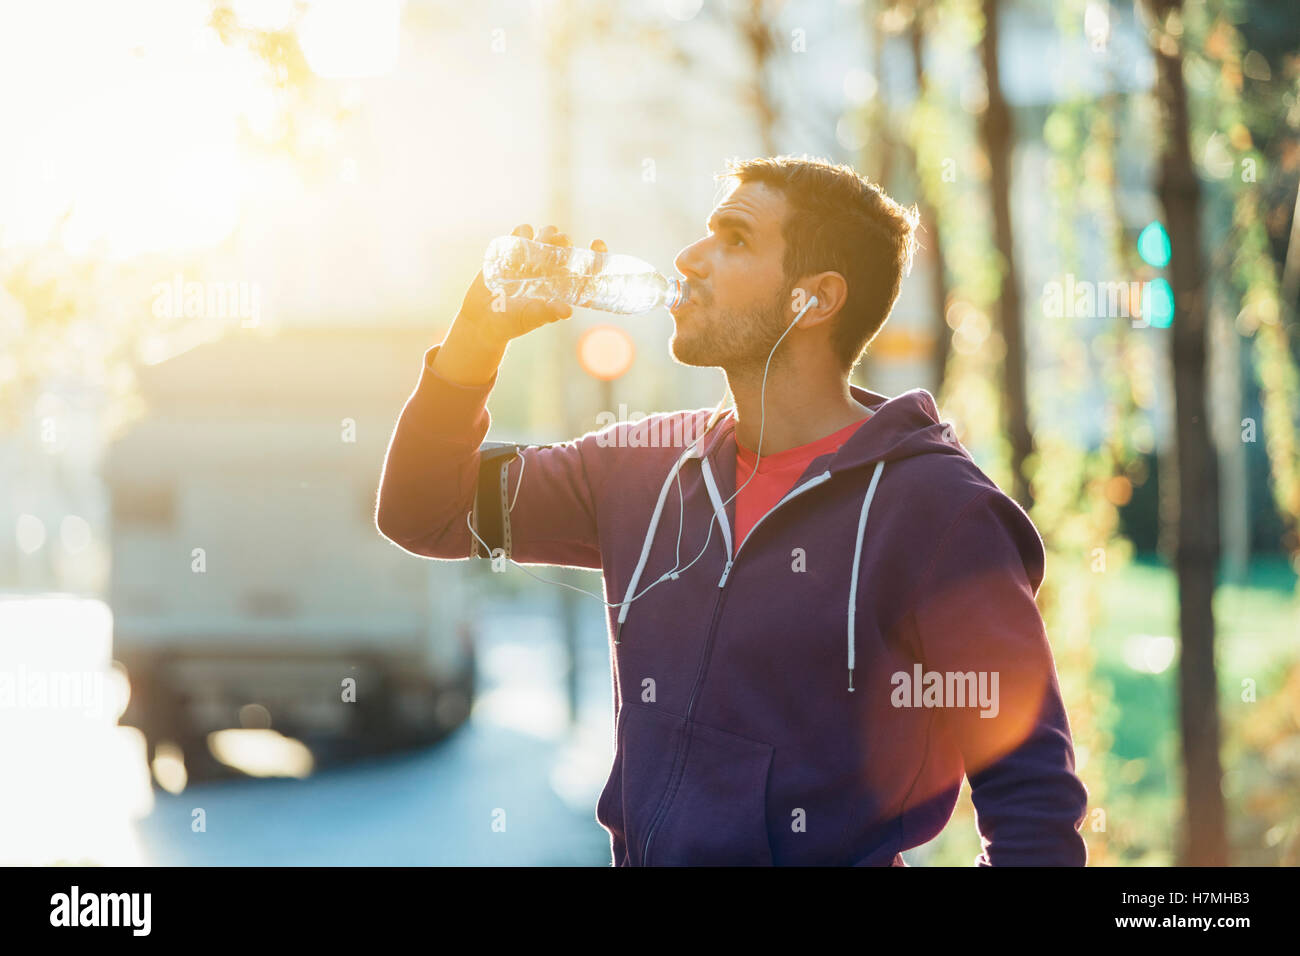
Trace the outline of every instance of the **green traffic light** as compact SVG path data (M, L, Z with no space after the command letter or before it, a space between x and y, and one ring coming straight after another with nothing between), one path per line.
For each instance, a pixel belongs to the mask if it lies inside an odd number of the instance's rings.
M1171 253L1171 246L1169 236L1163 225L1158 221L1153 221L1142 230L1137 240L1137 246L1138 252L1143 261L1156 268L1163 268L1169 264Z
M1167 328L1171 326L1174 314L1174 295L1171 285L1163 278L1157 278L1144 284L1142 300L1142 315L1147 324L1157 328Z

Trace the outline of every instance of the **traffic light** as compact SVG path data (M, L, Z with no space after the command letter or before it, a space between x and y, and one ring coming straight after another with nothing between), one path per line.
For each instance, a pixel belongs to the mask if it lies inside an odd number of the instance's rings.
M1162 277L1157 277L1143 283L1142 314L1144 320L1150 327L1167 328L1171 326L1174 314L1174 296L1172 288L1168 281ZM1137 251L1143 262L1156 269L1164 269L1171 259L1171 245L1169 235L1161 222L1157 220L1148 224L1140 233L1137 240Z
M1163 269L1169 264L1171 253L1171 246L1169 236L1162 223L1158 221L1153 221L1144 228L1138 236L1137 245L1138 252L1143 261L1156 268Z
M1158 328L1167 328L1171 326L1174 313L1174 295L1171 285L1163 277L1158 277L1145 283L1142 301L1142 310L1143 318L1148 325Z

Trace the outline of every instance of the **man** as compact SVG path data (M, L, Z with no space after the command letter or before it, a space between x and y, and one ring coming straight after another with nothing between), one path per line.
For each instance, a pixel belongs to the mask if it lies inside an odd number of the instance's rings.
M984 845L978 865L1083 865L1087 851L1078 829L1087 808L1047 637L1034 598L1045 571L1042 541L1025 513L977 468L921 388L889 398L848 383L853 366L888 316L912 257L915 218L845 165L782 157L730 163L723 178L731 189L709 218L706 235L680 252L674 264L689 283L689 300L673 309L672 355L683 364L722 367L735 400L731 413L702 409L657 414L547 447L482 446L491 419L484 407L509 340L572 314L567 305L493 298L478 275L443 343L430 349L392 437L381 483L377 525L384 535L411 553L444 560L478 556L602 570L613 649L616 752L595 816L610 834L614 865L904 865L900 852L931 840L948 821L966 773ZM538 238L565 246L570 239L548 226Z

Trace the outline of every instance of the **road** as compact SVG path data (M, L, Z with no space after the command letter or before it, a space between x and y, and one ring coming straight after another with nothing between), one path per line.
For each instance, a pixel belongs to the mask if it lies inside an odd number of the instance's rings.
M594 807L612 760L612 712L608 646L599 605L584 600L579 656L580 722L576 732L568 729L561 645L552 604L542 604L484 618L478 648L479 696L467 723L437 746L321 770L304 779L236 779L194 784L175 796L155 787L152 812L136 823L141 863L172 865L611 865L609 837L595 820ZM202 809L203 830L195 832L196 809Z

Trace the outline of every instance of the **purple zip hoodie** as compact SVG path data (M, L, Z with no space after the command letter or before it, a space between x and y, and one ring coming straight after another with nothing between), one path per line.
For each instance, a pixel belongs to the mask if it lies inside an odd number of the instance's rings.
M475 388L452 383L433 371L434 345L392 434L382 475L376 523L383 536L415 555L454 561L482 552L469 527L476 507L501 510L508 554L516 562L602 570L614 668L615 756L594 814L610 835L613 865L904 865L900 852L935 838L952 814L964 772L969 777L983 848L976 865L1084 865L1087 849L1079 831L1088 793L1075 773L1072 742L1049 643L1034 599L1044 574L1044 545L1026 513L977 468L922 388L888 398L851 384L852 397L875 412L838 451L815 458L783 499L762 516L734 554L735 416L699 409L660 413L551 445L522 445L506 467L498 501L479 501L480 447L492 422L485 406L497 378Z

